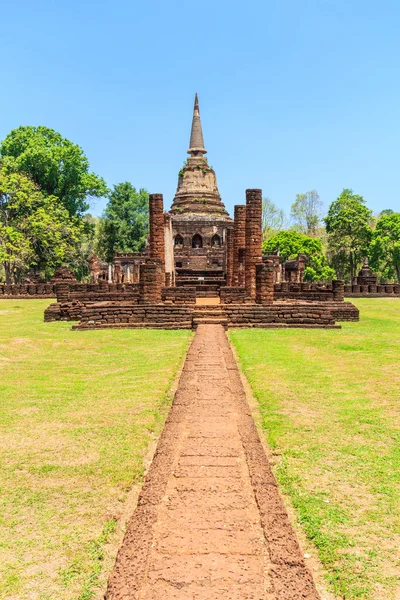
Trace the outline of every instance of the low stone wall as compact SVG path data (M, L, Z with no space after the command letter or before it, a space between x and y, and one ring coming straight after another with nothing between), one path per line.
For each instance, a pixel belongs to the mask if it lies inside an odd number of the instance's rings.
M139 284L114 284L103 283L99 284L80 284L70 285L67 294L67 298L63 297L62 299L68 299L69 301L92 302L112 301L127 300L137 303L140 295ZM57 299L60 300L59 293L57 293ZM56 291L58 292L59 288L57 286Z
M81 302L77 301L68 302L53 303L45 309L44 314L44 322L67 321L79 321L83 314L86 305Z
M380 285L344 285L344 292L346 297L374 297L378 298L382 297L395 296L400 297L400 284L384 284Z
M206 298L219 297L220 293L220 288L221 290L223 289L216 285L199 285L197 286L196 287L196 296L200 298Z
M220 291L221 304L243 304L246 299L246 292L244 287L222 287Z
M55 289L55 285L52 283L45 283L43 284L0 284L0 298L11 299L53 298L56 296Z
M326 301L333 301L334 297L332 285L322 285L305 282L299 283L289 283L284 282L274 285L274 298L277 300L282 300L286 299L291 300L305 300L321 302Z
M224 310L228 320L228 326L233 327L269 327L273 326L282 327L313 327L326 328L335 326L335 322L332 314L328 307L316 306L310 304L300 305L286 305L278 303L267 305L225 305Z
M358 309L348 302L319 303L313 302L275 303L266 305L248 304L227 304L216 307L202 307L201 311L193 305L189 306L182 306L171 304L161 304L133 305L128 302L103 302L85 306L74 305L75 317L81 310L81 321L72 329L98 329L103 328L144 327L168 329L190 329L200 321L213 323L218 322L226 326L246 328L250 327L285 327L328 328L337 327L334 321L356 321L360 318ZM60 304L58 313L63 314L64 307Z
M196 303L196 287L185 287L166 287L162 289L162 301L168 304L186 304L190 305Z
M350 302L329 302L329 308L335 321L344 322L359 322L359 309L354 305Z
M143 327L166 329L192 329L192 309L187 307L162 304L153 304L133 306L129 303L120 302L118 303L108 303L104 302L88 306L84 309L80 323L71 329L79 329L122 328L122 327L139 328Z

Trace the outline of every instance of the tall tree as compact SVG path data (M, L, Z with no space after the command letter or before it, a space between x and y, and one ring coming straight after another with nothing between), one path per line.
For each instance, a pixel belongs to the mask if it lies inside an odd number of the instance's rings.
M300 232L312 237L316 236L318 227L320 222L322 204L317 190L312 190L305 193L297 194L295 202L291 205L291 216L295 226Z
M297 258L299 253L303 253L307 255L309 261L305 271L305 280L310 281L327 281L332 280L335 276L335 271L329 267L323 249L321 239L311 237L292 230L289 231L281 231L263 243L263 253L268 254L279 250L280 257L285 261L291 258Z
M400 284L400 213L382 211L381 216L372 235L372 241L370 247L371 266L376 270L381 272L383 277L390 280L396 279Z
M111 262L115 252L134 252L142 250L145 244L149 226L149 200L148 193L145 189L136 190L129 181L115 185L109 195L108 203L100 222L99 231L98 252L106 261Z
M71 218L66 210L55 196L45 196L38 187L25 175L18 173L10 173L4 168L0 168L0 261L3 265L7 283L17 283L29 269L33 267L38 272L49 275L62 263L70 261L77 251L83 232L83 224L76 218Z
M89 161L81 148L52 129L42 126L37 127L29 126L23 126L11 131L0 145L0 156L9 169L27 174L40 188L45 195L57 197L67 210L70 216L82 217L89 207L88 200L93 197L104 196L107 192L107 188L103 179L94 174L89 172Z
M262 203L262 220L263 240L267 239L282 229L284 225L285 217L284 211L280 209L272 202L270 198L264 197Z
M361 264L363 257L368 254L368 249L372 234L371 226L372 212L368 209L362 196L353 193L352 189L344 189L338 198L330 205L327 217L325 218L326 228L328 235L328 247L331 263L340 278L351 280L356 274Z

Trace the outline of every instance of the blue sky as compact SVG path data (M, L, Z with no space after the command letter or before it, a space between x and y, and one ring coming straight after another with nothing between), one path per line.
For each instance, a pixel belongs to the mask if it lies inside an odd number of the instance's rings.
M103 176L109 185L128 180L136 186L164 194L165 208L169 208L175 191L178 172L187 155L194 93L198 91L208 161L216 170L220 192L229 211L236 204L244 202L245 188L258 187L287 212L297 193L317 188L326 208L345 186L364 196L369 207L375 211L385 208L400 210L399 177L400 115L400 3L396 0L218 0L149 0L138 3L134 0L70 0L66 2L35 0L3 0L1 12L2 60L0 106L0 139L18 125L47 125L83 147L95 172ZM98 201L92 207L93 214L100 215L106 202Z

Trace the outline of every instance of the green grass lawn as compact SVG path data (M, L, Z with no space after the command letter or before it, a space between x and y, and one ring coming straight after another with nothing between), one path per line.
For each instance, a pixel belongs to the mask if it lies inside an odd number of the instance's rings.
M143 474L143 460L150 441L158 438L171 401L171 384L182 361L191 336L189 331L121 330L70 332L71 323L43 323L43 311L50 300L0 300L0 599L26 600L89 600L100 595L122 534L120 523L126 509L126 499L133 484L140 482Z
M275 457L275 470L281 489L294 508L300 527L314 546L323 564L330 588L338 597L349 599L397 600L400 596L400 308L400 299L358 299L354 301L360 310L360 323L344 323L342 330L231 330L229 334L259 404L261 423L267 441Z

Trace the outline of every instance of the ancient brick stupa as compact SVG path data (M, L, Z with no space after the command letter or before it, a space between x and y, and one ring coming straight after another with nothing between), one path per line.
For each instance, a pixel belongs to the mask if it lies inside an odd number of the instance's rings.
M207 284L218 284L224 280L225 272L225 248L228 230L233 228L233 222L227 212L219 194L215 172L208 164L204 144L198 98L197 93L195 99L190 139L189 156L184 166L179 173L177 190L170 210L174 243L174 253L177 284L191 284L201 281Z

